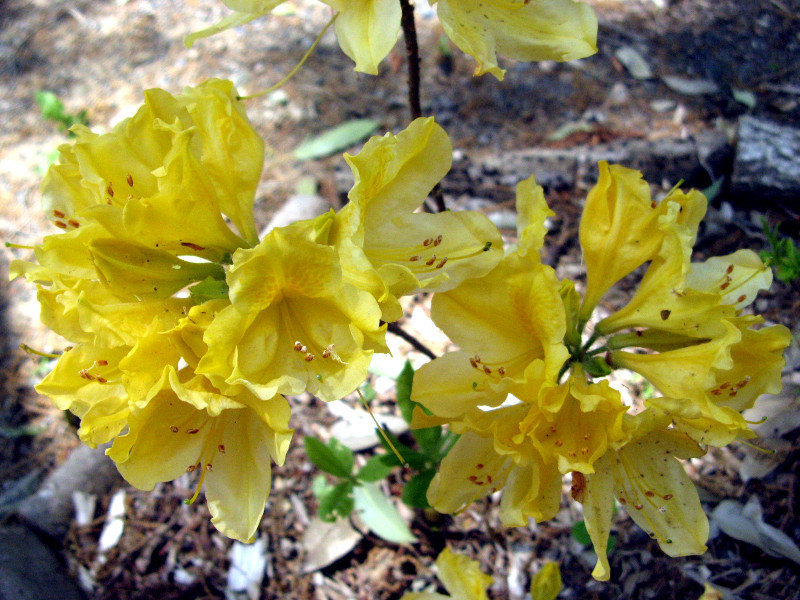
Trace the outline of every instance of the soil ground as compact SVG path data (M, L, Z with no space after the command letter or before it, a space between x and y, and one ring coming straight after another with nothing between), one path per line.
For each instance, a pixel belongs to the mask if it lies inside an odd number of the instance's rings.
M800 125L800 1L747 2L692 0L661 2L595 0L600 21L599 54L574 64L509 64L505 82L471 77L472 61L445 43L435 18L418 14L423 74L422 107L448 131L459 154L475 159L507 150L543 146L578 149L602 142L631 139L682 140L709 130L733 131L739 115L755 114L788 124ZM86 109L91 126L104 130L139 107L144 89L158 86L174 92L209 77L231 78L245 95L269 88L295 65L330 16L324 4L306 0L285 3L283 14L201 41L186 51L181 37L220 19L226 12L221 2L201 0L0 0L0 234L16 244L34 244L50 230L39 212L38 186L46 156L66 138L41 116L33 95L40 90L53 90L72 114ZM418 543L400 548L367 534L348 555L319 571L302 575L303 533L317 507L308 483L313 470L297 440L282 468L278 469L260 534L267 540L268 567L260 598L397 598L416 581L434 582L432 560L446 544L477 559L496 579L491 598L515 598L544 560L559 560L564 580L563 598L699 598L705 581L724 591L723 598L783 599L800 597L800 566L723 535L713 538L704 556L670 559L622 514L616 522L617 546L612 555L613 583L593 582L583 551L569 533L578 512L569 503L555 521L517 530L502 529L492 499L475 505L460 516L432 523L421 513L410 515ZM261 225L292 195L300 178L311 175L333 207L341 204L349 175L340 156L299 164L290 154L304 138L355 117L377 118L383 130L400 130L407 122L404 51L400 42L374 78L356 73L329 33L306 65L281 90L247 101L248 114L271 148L255 207ZM185 508L186 481L143 492L129 489L125 534L100 565L96 547L109 497L100 498L94 522L71 530L64 551L72 568L93 572L95 598L220 598L226 585L230 543L211 528L203 502ZM2 391L0 405L0 491L31 472L46 473L65 458L77 443L73 424L32 390L44 368L17 348L21 341L42 349L60 349L64 342L42 329L32 288L19 281L0 284ZM783 462L762 479L742 480L740 469L746 448L733 445L686 467L697 480L709 509L721 498L761 497L765 520L800 542L800 486L794 465L800 453L797 430L784 437ZM755 213L750 206L728 205L716 227L705 229L697 247L698 257L765 245L756 223L763 214L796 238L799 206L763 203ZM577 226L585 186L547 192L557 214L546 253L561 270L580 271ZM800 309L799 286L777 283L757 304L768 319L794 328ZM322 436L335 419L324 405L311 399L296 399L293 408L297 439L310 432ZM614 54L621 46L632 46L653 67L653 78L634 79ZM663 75L714 83L713 92L686 94L665 85ZM514 181L498 183L488 177L482 186L499 208L510 203ZM476 190L444 180L448 200L469 198ZM22 251L0 253L0 272ZM399 494L404 474L396 474L387 486ZM727 200L723 191L712 203L719 210ZM656 188L666 191L677 181L658 181ZM580 124L569 135L555 135L569 125Z

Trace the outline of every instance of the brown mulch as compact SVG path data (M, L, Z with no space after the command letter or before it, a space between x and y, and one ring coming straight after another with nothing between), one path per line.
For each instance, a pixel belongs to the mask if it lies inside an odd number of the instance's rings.
M601 52L577 65L510 65L504 84L489 77L471 79L472 63L455 49L450 58L439 50L440 33L434 21L420 21L424 76L423 105L449 133L458 152L471 157L537 145L576 147L627 139L675 139L730 125L747 111L800 125L797 103L800 3L796 0L745 3L705 0L680 0L659 12L652 2L598 2ZM54 90L72 113L87 109L92 126L107 128L140 105L142 89L156 86L175 91L211 76L231 78L244 94L266 89L292 68L324 24L327 13L322 3L297 0L293 14L258 21L183 49L181 37L220 18L226 10L219 1L113 0L0 0L0 225L3 239L20 244L35 244L48 230L38 211L38 167L44 155L66 139L39 115L32 95L39 90ZM565 598L618 599L699 598L705 581L730 591L726 598L783 599L800 597L800 567L720 534L704 556L670 559L622 514L616 523L617 546L611 556L614 582L601 584L590 579L591 562L569 532L579 515L565 496L564 511L552 522L511 530L500 527L496 502L480 501L458 516L431 521L422 511L413 513L412 529L420 542L400 548L368 534L351 553L318 572L302 575L302 535L317 506L309 487L314 471L299 440L334 419L318 401L296 400L292 420L298 434L284 466L274 468L274 483L260 533L268 540L268 564L261 599L399 598L416 581L435 582L432 561L445 544L470 555L495 577L491 598L508 598L546 559L561 562ZM145 492L127 488L126 533L99 562L97 544L110 497L100 497L94 522L71 530L63 547L75 574L92 572L95 598L223 598L231 543L213 530L205 504L183 505L190 491L179 481ZM256 212L260 225L293 193L298 178L312 174L332 206L342 202L341 157L300 164L289 154L304 138L352 117L373 117L394 131L407 123L403 46L399 43L377 78L359 75L329 35L300 73L278 92L248 101L248 113L272 149L259 190ZM48 366L17 349L21 340L45 351L61 348L61 342L38 325L34 292L21 282L0 283L0 376L0 489L34 470L44 473L63 460L76 444L73 426L31 388ZM788 437L793 449L783 463L765 479L741 482L733 457L741 448L715 453L689 469L713 507L715 499L760 497L767 521L800 542L800 484L793 465L800 456L798 431ZM549 263L572 272L581 264L576 234L584 190L554 190L547 196L557 214L545 251ZM613 54L620 45L633 45L652 63L657 74L710 79L719 84L720 94L683 97L656 79L641 81L631 78ZM733 206L736 218L725 222L720 232L700 236L698 257L764 246L748 207ZM793 328L800 313L800 288L777 282L758 302L765 317ZM578 133L557 142L547 139L559 126L580 121L596 124L593 134ZM762 209L772 222L793 223L797 208L766 204ZM510 187L484 174L480 191L495 190L501 203L513 198ZM749 89L758 100L754 110L732 99L731 89ZM457 198L476 192L467 181L448 186L448 197ZM391 476L388 489L399 495L406 472ZM0 271L25 251L0 253ZM653 101L672 101L670 110L658 112Z

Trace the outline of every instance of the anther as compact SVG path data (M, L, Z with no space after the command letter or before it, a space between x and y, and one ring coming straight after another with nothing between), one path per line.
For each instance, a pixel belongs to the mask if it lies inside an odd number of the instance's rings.
M737 298L736 302L739 303L743 302L745 301L747 297L746 294L743 294Z
M302 352L306 350L305 346L299 341L296 341L293 346L294 350L298 352Z
M213 470L213 467L211 463L207 463L205 467L208 472L209 470L209 472Z
M588 447L584 447L582 448L581 449L581 454L586 455L589 453L589 449Z
M731 282L730 281L726 281L720 285L720 289L723 290L727 289L730 285Z
M504 376L506 373L505 368L501 366L501 367L498 368L498 373L502 376Z
M484 365L483 370L487 375L490 375L492 372L491 368L487 367L489 366L485 366Z
M107 195L113 198L114 196L113 183L111 182L109 182L107 187L106 189Z
M559 439L558 439L554 442L555 446L559 447L563 446L563 441Z
M432 238L428 238L424 240L423 245L423 246L427 247L434 243L434 239Z
M102 384L107 383L107 379L104 378L100 376L96 376L96 380L100 383Z
M226 450L225 451L225 447L223 444L219 444L221 445L218 445L217 449L220 454L225 454Z
M435 254L430 258L430 259L425 262L426 266L431 266L436 262L437 258Z
M437 264L435 268L438 269L440 269L447 263L448 259L449 258L445 257Z
M657 207L657 203L655 201L651 201L651 205L650 205L652 209L655 209Z
M62 212L54 209L52 212L54 216L60 219L61 219L65 218L66 214Z
M74 228L78 228L80 227L80 223L77 221L73 219L72 219L68 221L68 224Z
M469 360L472 367L477 369L478 368L478 364L476 360L475 359L471 357Z
M133 178L131 174L128 174L126 178L126 180L129 186L132 187L133 185Z
M618 500L620 504L625 505L627 502L625 498L623 497L619 497Z
M641 510L643 509L643 505L641 504L634 504L634 508L637 510Z
M171 432L176 433L179 431L178 427L176 426L170 426L170 428Z
M54 224L56 226L62 229L67 229L67 224L63 222L59 221L55 221Z
M481 469L484 468L484 464L480 463L479 462L476 466L477 469Z
M421 256L417 255L415 255L410 257L409 261L414 262L421 260Z
M196 469L196 465L190 465L186 467L186 472L189 473L193 472Z
M100 366L107 366L109 361L101 359L99 360L97 360L97 365Z
M311 353L306 353L304 357L304 360L307 362L311 362L315 357L315 355Z
M649 490L645 491L645 493L646 497L651 497L651 498L655 496L655 494L653 491Z
M322 357L325 359L330 358L333 353L334 346L335 345L331 344L324 349L322 353Z
M668 494L663 497L667 501L673 498L673 496L672 494Z
M726 270L726 274L728 274L728 275L733 271L734 267L734 265L732 264L728 266Z
M195 434L199 432L199 429L195 428L191 428L193 429L188 429L187 432L189 434Z
M443 239L443 237L442 235L438 235L438 237L434 240L433 245L436 246L440 245Z

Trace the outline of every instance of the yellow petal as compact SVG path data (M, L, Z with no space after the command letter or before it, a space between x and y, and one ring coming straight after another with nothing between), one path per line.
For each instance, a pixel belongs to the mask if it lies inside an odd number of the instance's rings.
M656 432L631 442L617 452L611 466L620 500L633 520L646 532L655 538L664 552L672 557L705 553L709 529L708 521L700 503L697 491L678 460L701 456L705 452L686 436L678 432L664 431Z
M562 589L562 579L558 563L547 561L542 567L533 577L531 583L531 600L555 600Z
M584 477L581 473L573 474L573 490L580 489L576 487L576 481L585 481L582 500L585 524L597 556L597 561L591 576L600 581L608 581L610 577L610 567L607 555L607 550L612 518L614 510L615 484L612 474L611 453L600 458L594 465L595 472Z
M510 459L497 453L494 449L494 444L492 438L485 438L468 431L462 435L441 463L439 471L432 480L427 493L428 502L441 513L457 513L474 501L483 497L502 487L511 467Z
M505 72L497 63L497 53L513 59L527 61L548 60L565 61L586 57L596 52L597 19L589 5L571 0L538 0L531 2L501 2L494 0L439 0L437 9L439 18L446 33L457 46L476 60L475 76L490 72L502 81Z
M584 321L588 319L598 302L615 283L652 258L658 253L663 236L658 227L658 220L663 211L652 201L649 186L643 179L640 172L603 161L599 163L599 180L589 193L581 219L579 235L587 272L586 290L581 315Z
M335 25L337 40L342 51L356 63L354 70L374 75L378 74L378 66L395 45L400 27L401 11L399 3L394 0L322 0L339 13Z
M438 577L452 597L463 600L489 600L485 589L493 583L493 578L481 571L479 562L471 560L465 556L452 552L447 546L437 558L436 563L438 571Z
M544 196L543 188L536 184L535 177L532 176L526 180L521 181L516 188L517 231L518 241L518 252L522 257L532 253L534 260L538 261L547 231L545 224L547 218L556 214L548 206Z
M727 256L713 257L702 263L692 263L691 270L686 279L686 287L703 292L719 294L723 304L733 305L738 309L744 308L754 300L759 290L768 289L772 282L772 270L764 264L756 253L750 250L739 250Z
M553 462L548 464L533 459L529 464L515 465L511 470L504 487L500 507L500 519L505 527L526 527L529 523L529 518L539 523L554 518L560 508L561 492L561 475Z

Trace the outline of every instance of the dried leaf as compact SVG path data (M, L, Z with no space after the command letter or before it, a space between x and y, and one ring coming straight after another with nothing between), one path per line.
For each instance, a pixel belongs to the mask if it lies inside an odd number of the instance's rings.
M749 543L758 547L768 555L788 558L800 565L800 549L789 536L778 529L764 522L762 518L762 511L758 498L754 496L744 505L732 500L724 500L716 507L711 516L723 532L735 539Z
M304 574L316 571L332 563L346 555L356 546L363 536L353 528L348 520L342 519L332 523L327 523L314 516L311 521L303 536L303 546L306 552L302 570Z

